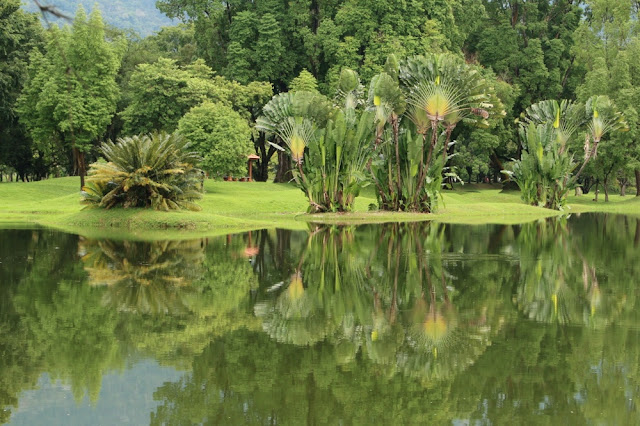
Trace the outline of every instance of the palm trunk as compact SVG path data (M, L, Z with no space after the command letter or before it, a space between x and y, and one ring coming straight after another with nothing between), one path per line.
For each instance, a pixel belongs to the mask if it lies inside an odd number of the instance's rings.
M399 201L402 197L402 179L400 169L399 143L399 128L398 117L392 116L391 122L394 136L394 140L396 160L397 185L398 194L397 196Z
M418 186L416 190L416 203L418 203L420 193L424 184L428 170L430 166L432 156L435 145L437 141L437 130L438 122L433 120L432 125L432 136L431 141L429 147L426 164L421 163L421 172L419 173L419 177ZM424 141L427 135L423 135L423 147L424 145ZM415 207L417 208L420 206L416 205Z
M592 149L587 153L585 153L585 157L584 161L582 165L578 171L573 177L570 182L570 185L573 185L577 180L589 161L596 151L598 142L594 142L594 145Z

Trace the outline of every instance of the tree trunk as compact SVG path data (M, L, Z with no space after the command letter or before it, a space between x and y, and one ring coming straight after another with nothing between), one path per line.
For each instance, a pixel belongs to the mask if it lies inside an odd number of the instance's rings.
M640 197L640 169L636 169L635 171L636 185L636 196L639 197Z
M634 247L638 247L640 244L640 218L638 219L636 219L636 226L634 240Z
M599 179L596 179L595 186L595 197L593 201L598 202L598 196L599 192L598 188L599 184Z
M254 140L254 145L256 153L260 158L255 165L254 172L254 181L265 182L268 180L269 164L270 161L277 149L270 145L267 149L266 136L261 132L259 136L257 141Z
M605 202L609 202L608 182L608 176L605 176L604 182L603 183L605 195Z
M279 162L278 170L274 179L274 183L285 183L290 182L293 178L292 170L291 159L290 155L285 151L278 151L278 164Z
M80 176L80 187L81 191L85 184L86 167L85 164L85 154L76 148L74 146L73 150L74 168L74 174Z
M629 182L627 178L625 178L621 181L620 190L620 196L622 197L626 196L626 188Z

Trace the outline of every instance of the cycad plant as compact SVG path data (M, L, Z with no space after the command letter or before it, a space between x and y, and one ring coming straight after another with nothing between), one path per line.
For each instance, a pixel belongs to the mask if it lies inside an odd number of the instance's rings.
M154 133L155 134L120 138L115 143L110 141L103 144L101 150L107 161L91 164L87 184L83 189L84 203L109 209L116 206L127 207L150 207L157 210L172 210L179 209L200 210L199 206L193 202L201 198L203 173L196 166L201 159L197 153L189 151L188 142L178 134Z

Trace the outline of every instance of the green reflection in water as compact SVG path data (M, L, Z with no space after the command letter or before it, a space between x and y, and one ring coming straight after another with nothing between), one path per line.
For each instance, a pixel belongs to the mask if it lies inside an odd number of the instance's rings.
M69 386L77 402L86 397L99 405L102 377L109 372L131 375L130 366L146 357L185 373L180 380L170 379L153 394L160 406L149 415L153 424L230 423L440 423L456 420L486 423L639 423L637 397L640 384L640 350L637 278L640 274L640 221L622 216L585 215L521 225L469 226L425 224L317 228L308 233L279 230L266 230L222 238L175 242L94 241L50 231L0 231L0 406L0 422L10 421L11 408L20 405L20 392L34 388L43 372Z

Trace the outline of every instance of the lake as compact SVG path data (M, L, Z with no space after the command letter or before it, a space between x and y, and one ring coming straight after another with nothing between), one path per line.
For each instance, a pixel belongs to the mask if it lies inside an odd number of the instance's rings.
M585 214L518 225L474 226L426 223L349 226L310 226L308 232L275 229L196 240L140 242L90 239L47 229L0 229L0 422L18 425L123 424L557 424L640 424L640 219L634 217Z

